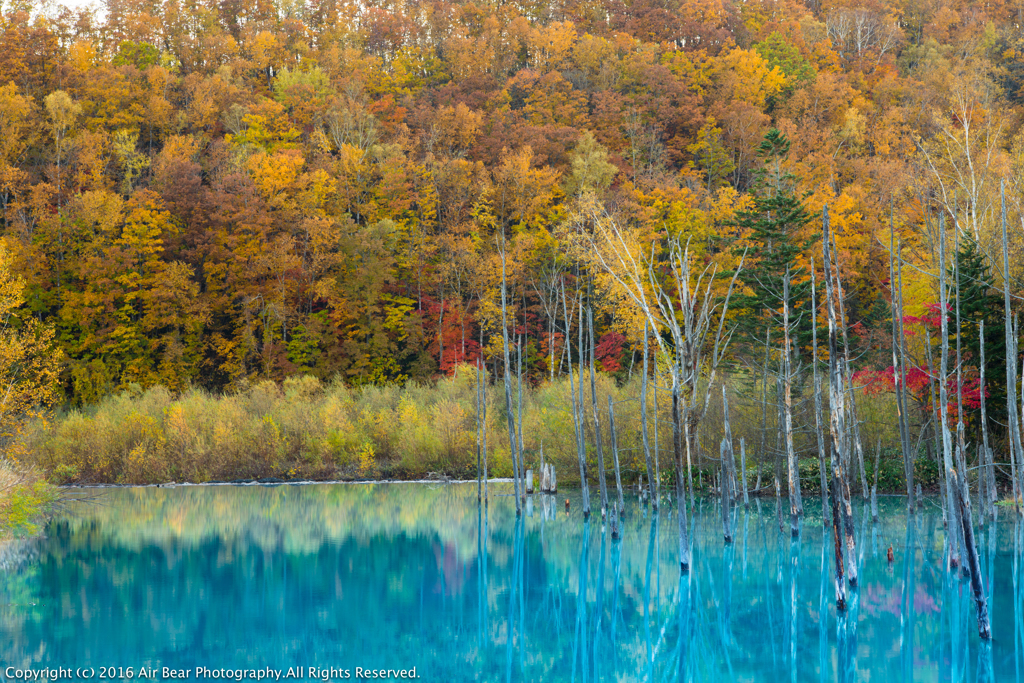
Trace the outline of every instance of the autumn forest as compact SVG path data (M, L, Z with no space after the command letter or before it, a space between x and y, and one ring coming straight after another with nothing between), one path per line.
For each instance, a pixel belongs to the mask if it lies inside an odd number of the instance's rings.
M1019 294L1024 216L1024 4L909 0L568 0L556 3L404 1L365 4L338 0L109 0L96 8L69 9L56 4L6 3L0 19L0 231L21 296L5 315L10 329L32 329L40 342L33 353L60 360L49 405L84 409L125 390L230 394L304 375L358 389L436 382L482 360L494 380L504 371L501 275L507 278L506 332L522 344L525 381L534 389L559 382L578 350L573 306L592 306L594 360L611 392L638 374L646 321L593 254L594 223L612 221L656 261L674 238L713 279L712 296L721 299L733 274L738 278L727 321L733 332L720 376L746 377L755 392L775 392L780 356L783 276L794 314L792 354L808 384L813 328L825 325L823 311L812 316L811 281L822 281L821 212L827 204L841 273L847 338L861 395L892 393L894 316L904 320L917 430L930 416L928 378L939 336L937 276L944 267L961 285L962 337L965 405L977 426L979 322L985 320L994 437L1005 417L1002 226L1008 224L1011 295ZM132 475L129 455L115 467L78 462L67 474L122 481L223 474L176 470L172 464ZM366 469L369 438L339 448ZM946 266L939 261L939 223L947 234ZM893 315L896 288L902 287L902 317Z

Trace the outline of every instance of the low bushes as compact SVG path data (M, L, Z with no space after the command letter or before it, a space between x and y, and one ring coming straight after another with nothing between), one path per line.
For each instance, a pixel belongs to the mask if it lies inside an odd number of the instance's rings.
M213 395L195 388L176 395L164 388L133 389L107 397L94 406L73 410L54 419L28 422L15 445L20 459L48 472L53 483L147 483L271 478L291 479L424 478L435 472L458 478L475 478L477 439L476 372L465 365L455 375L427 384L351 387L306 376L291 378L280 384L264 380L227 395ZM524 387L522 432L527 465L536 468L542 458L555 464L561 484L579 482L568 376L534 387ZM614 401L623 481L632 483L646 470L639 425L639 382L636 376L619 386L610 375L599 374L596 387L601 415L605 460L611 482L612 461L607 420L608 398ZM762 437L761 392L734 378L728 378L734 439L745 438L751 487L760 466L763 486L771 484L778 428L769 418ZM503 386L499 383L486 388L488 475L500 477L512 476ZM723 427L720 398L711 402L709 414L699 429L700 448L693 461L695 481L710 486L719 467L717 455ZM667 391L658 391L658 442L663 485L673 479L670 398ZM805 429L796 435L804 488L816 489L818 480L814 435ZM589 382L585 382L586 442L590 478L598 470ZM902 463L885 453L879 490L902 491ZM864 431L890 444L895 430L885 422L864 422ZM654 387L648 391L649 436L652 450L655 442ZM864 415L887 414L871 395L858 404ZM917 476L927 488L934 475L924 463ZM762 461L757 453L762 443L769 454ZM870 481L873 458L866 457Z
M7 540L13 536L32 535L37 529L35 522L57 498L56 489L48 483L38 471L21 467L0 458L0 541Z

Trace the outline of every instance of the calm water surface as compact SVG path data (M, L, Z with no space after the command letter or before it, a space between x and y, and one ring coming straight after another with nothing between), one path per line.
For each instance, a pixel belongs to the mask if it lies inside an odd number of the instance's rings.
M822 542L820 503L810 502L800 541L779 533L774 500L736 510L736 543L722 544L720 507L706 499L693 517L694 565L690 575L679 578L675 512L667 506L655 517L632 497L620 542L597 519L584 525L576 493L535 498L519 523L510 496L496 496L483 514L476 505L476 485L368 485L106 489L90 504L76 504L0 573L0 664L17 667L135 667L187 669L269 667L285 673L291 667L331 667L355 673L355 667L411 669L425 681L573 681L694 680L777 681L1022 680L1024 635L1016 548L1022 543L1011 517L977 531L995 638L990 648L979 643L969 585L944 573L942 513L932 504L908 519L901 498L883 500L881 523L875 526L857 503L861 583L847 616L836 619L830 562ZM885 550L892 545L896 561L889 566Z

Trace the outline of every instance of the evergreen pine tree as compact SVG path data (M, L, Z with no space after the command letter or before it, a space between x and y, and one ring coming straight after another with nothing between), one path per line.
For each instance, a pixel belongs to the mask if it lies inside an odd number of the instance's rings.
M979 322L985 320L985 344L986 410L990 432L1002 433L1006 430L999 425L1006 425L1006 387L1005 332L1002 295L993 285L994 280L986 257L972 238L966 234L961 236L957 255L959 266L961 347L963 352L965 365L976 367L980 360ZM965 409L972 431L980 441L980 407ZM955 281L954 267L951 263L948 267L951 281ZM950 310L950 321L955 323L955 310ZM950 341L950 347L955 349L955 336ZM955 326L950 326L951 334L955 334Z
M734 298L733 310L738 312L739 333L737 340L750 351L763 346L767 330L771 329L772 344L777 346L782 337L783 279L788 268L790 275L791 334L798 350L806 349L810 343L812 318L809 313L810 285L804 255L815 240L802 238L800 232L813 218L795 192L795 177L781 168L791 146L786 136L776 129L770 129L757 150L763 166L755 173L752 208L738 213L735 224L748 249L746 263L738 278L743 287ZM738 254L745 248L736 244L734 251Z

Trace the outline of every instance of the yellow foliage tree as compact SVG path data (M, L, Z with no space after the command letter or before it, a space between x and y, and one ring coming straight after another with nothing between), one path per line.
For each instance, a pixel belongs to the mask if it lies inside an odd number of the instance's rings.
M17 325L14 312L24 301L25 281L12 270L12 255L6 243L0 240L0 438L6 442L16 434L23 421L37 409L52 406L58 397L58 376L63 360L63 353L56 347L54 329L50 326L41 324L30 318Z

